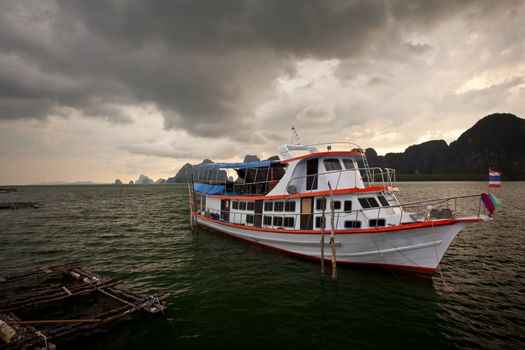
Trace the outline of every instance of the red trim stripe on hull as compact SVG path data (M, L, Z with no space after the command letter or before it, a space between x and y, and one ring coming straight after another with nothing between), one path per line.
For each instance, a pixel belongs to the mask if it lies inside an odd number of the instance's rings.
M269 195L259 196L254 195L250 196L220 195L207 194L208 196L221 199L242 200L268 200L279 199L300 198L305 197L324 196L328 196L330 193L329 189L325 191L321 191L301 193L295 194L275 195L267 196ZM365 188L349 188L345 189L333 190L331 194L335 195L353 193L367 193L372 192L389 191L394 189L389 186L372 186Z
M422 228L452 225L461 222L478 222L482 220L478 218L473 218L471 219L452 219L406 224L398 226L391 226L379 228L343 230L336 230L334 234L354 234L367 233L390 232L394 232ZM275 229L246 226L223 222L198 214L193 214L194 216L222 225L247 230L256 231L271 232L289 234L321 234L321 230L297 230Z
M436 272L434 268L421 267L417 266L401 265L392 264L374 263L354 262L338 261L337 264L347 265L364 266L381 268L386 269L393 269L401 271L414 273L428 276L432 276ZM295 256L309 260L320 262L321 258L298 253L251 240L214 228L205 225L197 221L197 224L209 230L223 234L243 241L250 244L270 249L289 255ZM325 262L330 263L330 259L325 258Z

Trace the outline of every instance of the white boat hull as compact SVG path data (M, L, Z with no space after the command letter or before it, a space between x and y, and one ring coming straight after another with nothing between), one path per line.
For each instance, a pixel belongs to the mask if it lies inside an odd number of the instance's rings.
M464 228L474 222L480 221L484 218L472 217L453 220L437 220L433 222L404 225L397 228L388 227L383 230L364 230L367 232L336 232L335 238L336 248L336 261L341 264L362 264L401 269L409 269L419 273L432 274L436 269L449 246L458 233ZM321 260L321 233L278 232L250 227L228 224L197 214L193 219L200 225L213 230L218 231L249 242L307 258ZM330 260L332 255L329 243L331 233L325 232L324 256L326 260Z

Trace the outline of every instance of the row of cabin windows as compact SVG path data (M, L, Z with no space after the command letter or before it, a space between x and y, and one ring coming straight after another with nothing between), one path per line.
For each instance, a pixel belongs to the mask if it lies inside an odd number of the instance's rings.
M232 201L232 209L254 211L254 209L255 203L252 201L247 202L245 201Z
M296 205L295 201L277 202L268 202L268 201L264 203L264 211L267 212L275 211L276 212L295 212L296 206Z
M291 228L295 227L295 218L293 217L285 217L273 216L275 217L269 216L264 216L263 219L263 223L266 227L267 226L288 227Z
M326 198L316 199L316 209L321 211L324 207L325 210L330 209L326 206L329 202L325 199ZM351 200L347 200L345 201L344 202L344 212L348 212L352 211L352 202ZM340 210L341 208L341 201L334 201L334 210Z
M378 195L376 200L376 197L363 197L358 199L358 200L360 204L363 209L380 207L380 206L377 200L381 203L381 206L385 207L390 206L390 204L383 195Z
M361 228L361 221L346 220L344 223L344 228L350 229L354 229ZM370 219L369 222L369 227L382 227L386 226L386 222L385 219ZM315 220L315 227L317 228L321 228L322 222L322 217L316 217ZM325 226L326 228L326 223Z
M342 167L340 162L339 159L335 159L329 158L331 159L324 159L323 162L326 171L333 171L342 170ZM355 166L353 160L349 159L342 159L343 164L345 169L349 170L354 169L355 169Z
M366 209L369 208L373 208L380 207L378 200L381 204L381 206L385 207L390 206L390 204L383 195L378 195L376 200L376 197L368 197L358 198L359 203L360 203L362 208ZM319 210L325 209L325 210L329 209L328 204L329 202L325 198L321 198L316 200L316 209ZM344 203L344 211L348 212L352 211L352 201L347 199ZM334 210L341 210L341 201L334 201Z

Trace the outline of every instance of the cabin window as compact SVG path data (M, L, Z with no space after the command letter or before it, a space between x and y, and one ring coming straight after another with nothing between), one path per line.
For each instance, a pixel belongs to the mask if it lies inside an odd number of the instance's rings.
M273 218L273 226L283 226L283 218L281 217L276 216L274 217Z
M254 222L254 215L246 215L246 223L249 224L253 224Z
M344 201L344 211L347 212L351 212L352 210L352 202L351 200L348 200Z
M283 209L287 212L295 212L295 201L287 201L289 202L285 202L285 209Z
M239 210L246 210L246 202L242 201L240 202L239 203Z
M284 202L275 202L274 205L274 211L279 212L285 211L284 210Z
M254 207L255 203L253 202L247 202L247 210L250 211L254 211Z
M383 195L378 195L377 197L382 206L386 207L391 205L389 203Z
M295 221L293 217L286 217L284 218L284 222L283 226L286 227L291 227L291 228L295 227L294 223Z
M376 199L373 197L366 197L362 198L359 198L358 200L361 205L363 209L371 208L375 208L380 206Z
M339 160L340 159L326 159L323 161L326 171L331 171L342 170L341 164Z
M345 169L349 170L351 169L355 169L355 165L353 160L349 159L342 159Z
M323 228L321 227L322 221L322 216L319 216L315 218L315 227L318 228Z
M361 228L361 221L351 221L349 220L344 222L344 227L347 228Z
M272 224L272 217L270 216L264 216L263 219L264 225L267 226L271 226Z
M239 207L239 202L237 201L232 201L232 209L238 209Z
M385 219L370 219L369 222L369 226L372 227L376 227L385 226L386 224Z
M322 198L316 200L316 208L317 210L321 210L326 209L326 199Z
M340 210L341 208L341 201L334 201L334 210Z
M273 211L273 202L268 201L264 203L264 211L268 212Z

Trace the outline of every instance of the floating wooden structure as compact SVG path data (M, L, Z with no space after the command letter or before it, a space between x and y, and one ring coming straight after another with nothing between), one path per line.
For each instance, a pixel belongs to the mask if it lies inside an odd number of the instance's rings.
M164 301L169 295L155 296L146 296L118 288L119 280L101 277L84 269L81 263L75 262L57 266L40 268L32 271L0 277L0 350L45 348L50 349L57 344L62 344L75 338L88 335L100 329L105 329L137 314L164 314L166 309Z
M32 208L36 209L40 207L40 204L35 202L9 202L5 203L0 203L0 211L1 209L8 210L15 210L23 208Z

